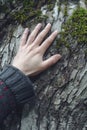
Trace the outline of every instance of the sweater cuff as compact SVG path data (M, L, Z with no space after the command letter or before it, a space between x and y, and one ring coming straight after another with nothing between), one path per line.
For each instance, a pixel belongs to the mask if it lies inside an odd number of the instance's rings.
M15 67L14 67L11 65L7 65L7 67L6 65L0 75L0 79L2 79L8 87L14 96L16 103L18 106L22 105L28 102L35 96L33 88L34 86L33 87L32 83L28 77L23 74L20 70Z

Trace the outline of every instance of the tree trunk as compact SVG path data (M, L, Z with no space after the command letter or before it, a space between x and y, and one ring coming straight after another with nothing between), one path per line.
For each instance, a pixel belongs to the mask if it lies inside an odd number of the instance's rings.
M36 97L34 103L25 104L24 109L19 111L16 115L14 112L8 116L6 120L3 123L0 129L1 130L87 130L87 75L87 58L86 49L87 45L79 44L81 45L74 44L74 46L72 41L70 41L70 43L73 47L71 49L65 46L66 45L60 45L59 49L57 47L57 43L59 39L57 38L49 49L44 57L44 59L56 53L60 53L62 56L61 60L55 65L50 68L46 71L30 80L34 81ZM24 24L20 24L16 21L17 22L10 21L12 20L9 15L10 14L1 13L0 16L0 57L1 69L6 64L11 63L11 62L17 51L19 45L19 41L22 34L25 26L27 26L32 30L38 22L34 21L34 17L30 20L25 22ZM40 3L39 5L39 9L41 5L42 14L44 14L48 16L48 18L41 21L44 25L49 22L52 24L52 31L56 29L60 32L61 32L61 28L63 24L67 19L67 16L65 16L64 11L66 7L68 13L68 17L70 17L73 11L78 5L84 7L82 8L86 8L86 2L83 0L75 2L73 0L72 2L67 0L65 4L63 0L60 2L57 0L54 4L53 9L49 10L45 1L43 7Z

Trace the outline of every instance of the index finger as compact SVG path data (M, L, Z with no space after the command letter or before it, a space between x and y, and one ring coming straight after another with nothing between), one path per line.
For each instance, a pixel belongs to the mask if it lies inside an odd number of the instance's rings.
M29 33L29 29L27 27L24 31L20 41L20 46L22 46L26 44L27 38Z

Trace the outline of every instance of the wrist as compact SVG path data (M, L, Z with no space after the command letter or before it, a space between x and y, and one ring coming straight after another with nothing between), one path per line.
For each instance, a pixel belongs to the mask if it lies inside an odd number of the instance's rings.
M28 76L26 71L24 70L22 66L14 65L12 62L12 66L17 69L21 71L24 75Z

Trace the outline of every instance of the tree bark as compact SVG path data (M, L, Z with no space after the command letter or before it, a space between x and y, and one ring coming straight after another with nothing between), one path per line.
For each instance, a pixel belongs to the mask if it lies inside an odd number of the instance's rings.
M11 113L3 123L0 129L1 130L76 130L87 130L87 57L85 51L87 46L83 44L78 45L74 44L72 49L70 49L63 45L61 45L58 49L57 46L57 41L56 39L50 48L49 48L44 57L44 59L45 59L52 55L56 53L60 53L62 56L61 60L55 65L50 68L46 71L37 76L32 79L31 79L35 86L36 99L35 99L34 103L29 104L25 104L23 111L21 110L17 114ZM2 26L2 30L0 30L0 57L1 69L5 64L9 64L12 60L16 53L19 45L19 41L25 27L18 23L14 25L10 22L6 22L6 24L2 24L3 22L0 25L1 28ZM49 22L52 24L52 31L56 29L60 31L61 31L61 27L67 17L64 16L64 10L65 6L62 0L61 4L58 0L57 2L54 3L54 7L52 11L47 10L45 4L43 9L42 7L42 12L46 9L46 13L49 17L46 21L42 21L43 25L44 25ZM67 10L69 12L69 16L68 17L72 14L73 11L79 3L74 3L74 0L72 3L68 1ZM36 22L33 22L30 27L29 25L30 20L29 22L26 22L25 26L28 25L32 31L36 24ZM61 11L57 10L60 4L61 10ZM83 1L79 1L84 3L84 9L85 8L86 8L85 4ZM69 44L71 44L72 46L73 42L71 40ZM3 21L6 19L4 18L1 20ZM80 6L83 6L83 4L80 4ZM9 19L6 20L9 21Z

